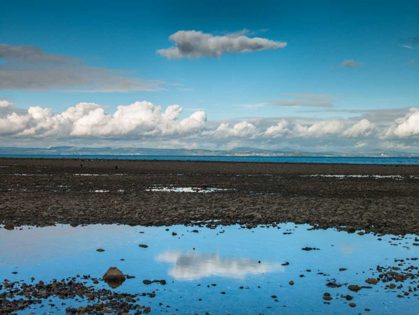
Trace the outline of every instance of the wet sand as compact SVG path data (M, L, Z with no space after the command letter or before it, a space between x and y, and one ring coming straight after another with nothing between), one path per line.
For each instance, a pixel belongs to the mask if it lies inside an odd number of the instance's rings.
M239 224L245 225L250 228L259 224L273 224L281 222L310 223L318 228L334 227L352 232L359 230L383 234L419 234L419 166L304 164L154 161L27 159L0 159L0 220L10 228L22 225L46 226L61 223L76 225L100 223L107 224L117 223L135 225L205 224L209 226ZM195 192L169 192L174 188L185 188Z

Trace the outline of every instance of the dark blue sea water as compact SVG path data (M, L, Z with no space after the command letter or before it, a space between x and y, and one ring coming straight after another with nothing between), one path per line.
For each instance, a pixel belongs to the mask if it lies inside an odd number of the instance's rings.
M419 165L419 157L325 157L315 156L275 157L253 156L181 156L169 155L165 156L157 155L28 155L24 154L14 155L2 154L0 157L25 158L43 158L66 159L108 159L131 160L157 160L194 161L239 162L286 163L309 163L332 164L364 164L387 165Z

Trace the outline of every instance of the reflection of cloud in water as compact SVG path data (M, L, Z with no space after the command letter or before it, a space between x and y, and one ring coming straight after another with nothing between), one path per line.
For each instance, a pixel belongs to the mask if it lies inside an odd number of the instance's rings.
M258 261L249 259L233 258L223 258L218 254L206 254L192 253L177 251L173 251L169 252L164 252L156 257L156 261L174 263L175 265L169 272L170 275L179 280L194 280L206 277L215 276L235 278L243 278L247 275L252 274L261 274L276 271L284 272L284 267L277 263L258 263Z
M350 243L346 244L341 245L340 250L341 248L342 253L346 255L350 255L353 254L353 253L355 249L354 245Z

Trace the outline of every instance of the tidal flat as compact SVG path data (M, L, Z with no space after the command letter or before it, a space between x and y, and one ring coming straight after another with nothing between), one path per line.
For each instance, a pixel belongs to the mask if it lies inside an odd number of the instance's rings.
M249 314L332 314L336 313L415 314L418 307L419 193L419 166L377 165L302 164L103 160L0 159L0 312L21 314L88 313ZM103 277L110 267L116 267L125 280L118 283L104 282Z
M377 236L370 234L340 232L334 229L312 230L312 226L289 223L248 229L236 225L211 229L180 226L160 227L132 227L124 225L95 225L72 227L66 224L41 228L25 227L11 231L0 229L0 277L3 281L0 291L2 312L22 308L18 314L69 313L85 313L89 305L94 313L136 313L144 312L178 314L316 314L335 313L356 314L370 312L376 314L415 314L419 306L418 265L419 248L414 235L407 235L403 238L391 236ZM116 267L125 275L125 281L109 284L101 279L109 267ZM25 304L30 299L33 303Z

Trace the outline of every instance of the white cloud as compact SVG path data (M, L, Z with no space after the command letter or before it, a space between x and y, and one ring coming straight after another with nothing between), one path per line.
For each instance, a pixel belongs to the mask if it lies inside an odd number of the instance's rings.
M360 148L365 147L369 144L365 142L357 142L354 147L356 148Z
M214 36L214 35L192 30L193 31L179 31L171 35L169 38L176 46L165 49L158 50L157 53L169 59L193 58L208 57L215 57L219 58L223 53L248 53L263 50L270 50L287 47L287 42L280 42L257 37L251 38L243 35L243 33L232 33L222 36Z
M264 134L266 136L275 138L277 137L281 137L290 133L290 131L288 128L289 124L290 125L287 120L283 119L276 125L268 127Z
M14 104L10 102L5 100L0 100L0 108L5 108L14 106L12 105Z
M393 125L388 130L385 137L393 137L395 136L400 138L415 137L419 136L419 108L411 108L409 112L405 117L397 119Z
M252 124L244 121L239 123L237 123L231 128L229 124L225 123L220 124L218 128L213 131L203 133L206 135L213 136L217 138L250 138L256 135L258 129Z
M14 135L22 137L91 137L106 138L129 137L183 135L202 129L206 121L206 113L199 110L183 120L177 120L183 109L178 105L170 105L163 113L160 106L156 106L149 102L144 101L125 106L119 106L114 114L105 113L105 107L92 103L81 103L73 107L68 108L65 112L58 114L52 113L51 109L31 106L25 115L12 114L0 119L0 135Z
M362 119L362 120L358 122L343 132L343 136L347 137L351 137L355 138L360 137L366 137L371 135L377 128L375 125L366 119Z
M323 121L315 123L310 126L306 126L298 124L295 125L293 131L294 134L299 137L313 137L332 136L336 136L342 133L344 129L344 125L342 121L336 120L329 121Z

